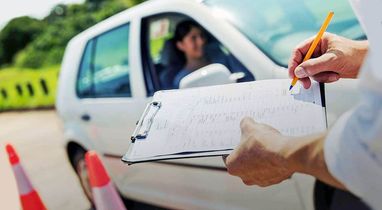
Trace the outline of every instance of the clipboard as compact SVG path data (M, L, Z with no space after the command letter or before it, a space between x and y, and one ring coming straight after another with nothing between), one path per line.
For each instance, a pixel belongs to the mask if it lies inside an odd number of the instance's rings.
M210 109L209 111L214 112L214 107L222 106L221 103L232 103L226 102L219 96L229 95L234 96L236 92L245 91L249 88L259 89L264 88L281 87L285 85L286 89L290 80L280 80L265 80L252 82L206 87L194 88L182 90L173 90L159 91L155 93L152 101L148 103L136 125L136 127L130 138L131 143L126 154L122 157L122 161L128 164L140 163L163 160L191 158L207 157L228 155L239 142L240 138L235 130L236 137L232 139L237 139L237 144L233 143L229 146L225 147L213 148L208 145L204 147L200 145L192 150L167 150L171 152L155 153L155 150L159 150L169 146L168 142L170 138L167 138L171 132L175 133L174 142L178 143L189 138L193 132L193 128L197 131L203 124L207 127L213 123L208 124L209 120L196 122L192 120L195 115L205 114L203 109ZM313 83L315 99L315 114L318 126L314 128L310 131L302 132L304 134L326 130L327 126L325 103L325 91L324 84ZM195 126L184 132L180 129L170 130L174 127L167 125L172 120L174 125L179 118L187 119L183 122L191 122L188 126ZM210 99L215 103L208 106L204 107L199 103L200 108L198 113L197 111L192 112L188 109L192 109L198 101L205 100L204 102L208 104ZM140 145L145 145L149 150L153 150L155 155L136 155L137 151L143 151L146 149ZM298 112L297 108L288 107L294 111ZM225 94L220 92L233 90L229 93ZM232 123L239 128L239 122ZM152 148L150 148L150 141L154 142ZM256 121L259 115L253 115ZM304 94L299 92L294 95ZM224 110L219 114L224 115ZM270 95L270 101L272 101L272 95ZM253 114L256 112L256 108L254 108ZM235 103L240 105L240 101ZM296 104L300 106L302 102ZM289 111L285 109L285 114ZM253 95L255 98L260 96ZM186 97L194 97L191 99ZM235 98L231 100L239 100ZM309 115L313 113L305 113ZM215 137L212 134L211 138Z

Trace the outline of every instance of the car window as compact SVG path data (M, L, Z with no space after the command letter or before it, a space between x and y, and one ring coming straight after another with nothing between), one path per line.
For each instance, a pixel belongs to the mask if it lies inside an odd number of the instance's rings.
M153 69L144 71L148 72L151 72L152 80L158 80L159 85L159 89L171 89L178 88L173 84L175 78L184 66L181 64L174 61L180 60L179 51L174 49L175 45L172 39L177 26L181 22L187 20L192 20L191 18L181 14L173 13L169 13L146 18L142 21L144 22L142 32L147 37L143 37L146 42L142 42L143 45L149 45L147 46L143 46L142 49L147 49L148 53L142 55L143 60L152 64L145 67ZM205 47L205 55L211 63L219 63L224 65L232 72L241 72L245 73L245 77L238 82L254 80L254 76L250 72L228 49L205 29L203 27L207 40ZM151 81L146 79L146 83Z
M130 96L131 94L129 76L129 66L128 53L129 29L128 25L123 26L103 34L96 39L96 43L94 57L94 94L97 96L119 96L123 95Z
M124 25L102 34L93 39L88 43L83 56L80 69L77 88L78 90L78 94L83 97L116 97L131 96L129 58L129 25Z

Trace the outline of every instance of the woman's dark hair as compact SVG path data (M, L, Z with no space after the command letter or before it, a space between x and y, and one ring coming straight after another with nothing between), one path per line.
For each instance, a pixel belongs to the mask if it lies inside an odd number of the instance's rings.
M175 42L182 41L187 34L193 29L191 28L197 28L201 30L203 30L203 28L196 22L192 20L186 20L177 24L174 35L174 40Z
M172 39L172 45L173 51L176 56L171 56L169 60L170 65L174 71L178 71L184 66L186 62L186 58L184 52L178 49L177 45L175 44L179 41L182 41L187 34L193 29L191 28L197 28L203 31L205 30L196 22L192 20L186 20L177 24L174 34L174 36Z

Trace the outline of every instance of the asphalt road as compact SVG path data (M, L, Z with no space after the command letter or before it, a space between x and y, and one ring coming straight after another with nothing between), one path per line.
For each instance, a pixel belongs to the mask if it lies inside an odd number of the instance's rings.
M63 138L61 124L54 110L46 111L16 112L0 113L0 209L15 210L20 208L19 200L15 181L5 151L5 143L12 143L19 154L22 163L32 182L48 209L63 210L82 210L89 209L90 206L68 161L63 145Z

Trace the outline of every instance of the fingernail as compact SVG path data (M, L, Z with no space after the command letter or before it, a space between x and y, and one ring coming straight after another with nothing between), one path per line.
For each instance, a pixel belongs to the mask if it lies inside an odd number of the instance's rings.
M338 76L336 75L331 75L329 78L329 82L333 82L338 80Z
M301 67L297 67L295 70L295 75L300 78L303 78L308 76L307 72Z

